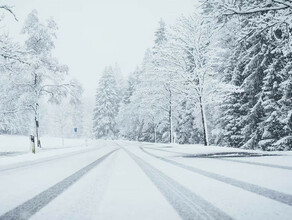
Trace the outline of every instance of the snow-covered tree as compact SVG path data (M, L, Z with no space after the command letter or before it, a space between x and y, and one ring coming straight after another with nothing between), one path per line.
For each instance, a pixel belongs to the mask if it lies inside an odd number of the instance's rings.
M126 138L130 140L139 140L141 134L139 131L141 130L140 127L143 127L143 123L141 123L139 118L138 115L136 107L131 101L132 97L135 92L137 88L137 85L140 83L141 71L138 67L134 72L130 74L127 81L127 85L125 89L124 95L121 103L117 120L119 125L120 136L124 138Z
M130 103L128 107L132 110L132 115L131 119L133 123L139 123L136 129L143 133L139 135L139 141L155 141L156 131L157 124L159 123L159 119L163 118L163 115L167 115L163 108L164 95L161 91L162 85L158 75L155 69L155 65L153 61L153 55L152 51L148 49L145 54L142 66L142 70L139 76L139 83L135 86L135 90L132 95L130 99Z
M159 58L161 63L164 63L164 68L175 76L179 75L181 79L179 85L173 85L174 88L184 94L194 99L198 105L201 115L201 121L203 133L203 141L205 145L208 145L208 140L207 121L205 111L206 100L205 100L207 92L206 89L208 75L209 77L212 72L207 58L208 54L208 46L209 46L212 33L211 32L210 23L202 24L202 19L197 15L187 17L181 17L175 25L171 29L167 37L168 40Z
M289 119L285 117L283 112L285 100L281 86L285 84L290 73L287 69L291 52L291 3L287 1L217 1L209 0L222 17L221 23L226 27L233 23L238 25L237 31L233 31L234 35L233 41L236 45L229 48L232 53L229 60L227 58L225 62L230 64L224 77L226 81L239 88L228 94L222 106L224 116L220 119L222 126L225 143L230 146L236 147L268 149L275 149L279 139L285 139L281 144L282 148L287 139L283 128Z
M21 85L24 88L27 95L25 106L33 111L35 124L35 133L37 140L38 146L40 146L38 127L39 127L39 120L40 116L39 113L40 101L42 97L46 97L49 102L59 103L61 99L69 95L72 99L73 103L78 100L81 93L81 87L77 81L72 80L67 77L68 71L68 67L65 65L60 65L57 59L53 57L52 52L55 46L55 42L57 26L54 20L50 19L43 23L39 20L37 11L33 10L28 16L21 32L28 37L25 42L26 48L28 52L29 64L25 70L26 78Z
M96 95L96 100L93 117L93 131L95 138L99 138L112 139L116 138L118 134L118 127L116 123L116 118L118 113L119 107L119 102L120 100L117 87L116 79L112 67L106 67L100 80L98 84Z
M203 137L202 130L199 125L200 123L199 118L197 112L199 112L199 108L198 111L194 111L197 107L195 103L190 99L186 98L180 103L181 105L178 111L178 116L176 130L176 138L178 143L185 144L195 144L202 143Z
M0 133L19 134L27 134L29 130L28 125L30 122L30 114L26 106L22 103L26 100L26 96L25 92L21 86L21 84L25 78L24 70L26 69L28 64L27 53L25 49L20 44L15 42L8 34L2 33L0 35L0 104ZM3 9L14 15L13 12L9 6L0 6L0 9Z

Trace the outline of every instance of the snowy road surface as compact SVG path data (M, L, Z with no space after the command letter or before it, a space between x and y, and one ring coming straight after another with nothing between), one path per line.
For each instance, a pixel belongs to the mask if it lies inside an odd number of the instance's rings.
M20 160L27 155L18 155L13 163L13 155L5 163L5 156L1 157L0 170L0 219L127 219L241 219L291 219L292 213L292 154L276 154L238 150L229 148L169 145L140 143L120 141L112 142L100 142L94 146L75 149L70 152L61 151L37 158Z

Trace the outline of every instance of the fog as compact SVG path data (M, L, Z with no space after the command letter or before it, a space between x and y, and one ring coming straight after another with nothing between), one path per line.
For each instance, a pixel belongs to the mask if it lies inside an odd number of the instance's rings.
M161 0L157 1L153 0L146 1L140 0L126 0L122 1L116 0L101 1L91 0L82 1L72 0L64 0L60 1L56 0L45 1L29 0L24 1L19 0L3 1L5 4L14 6L13 10L18 19L17 23L12 16L5 16L5 29L15 36L19 36L24 21L28 13L34 9L37 10L41 19L45 19L53 17L57 23L59 28L56 44L55 55L61 62L68 65L70 69L70 74L81 82L84 88L84 96L93 99L95 92L98 80L105 66L118 64L122 72L125 76L136 68L141 62L146 49L153 45L154 33L161 18L168 24L172 24L181 14L187 15L193 13L196 1L190 0Z

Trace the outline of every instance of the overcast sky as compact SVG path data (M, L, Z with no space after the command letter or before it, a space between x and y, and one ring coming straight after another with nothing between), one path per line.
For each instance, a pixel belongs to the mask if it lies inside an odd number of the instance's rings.
M118 63L124 75L134 70L136 66L140 65L146 48L152 47L154 38L154 32L158 26L158 21L162 18L166 23L171 24L182 14L187 15L192 13L197 0L46 0L3 0L1 4L13 5L15 13L19 21L15 22L10 15L6 15L5 21L8 25L11 35L18 34L28 13L34 9L37 10L41 19L53 17L59 26L58 37L56 44L55 54L61 62L68 65L70 69L70 74L76 78L82 83L85 90L85 96L94 97L98 79L102 72L103 68L107 65Z

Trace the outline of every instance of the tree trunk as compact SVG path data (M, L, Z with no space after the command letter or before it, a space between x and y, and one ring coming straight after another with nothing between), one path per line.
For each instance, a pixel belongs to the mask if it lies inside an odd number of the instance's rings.
M156 129L157 126L155 124L154 131L154 143L157 143L157 127Z
M203 98L199 97L200 106L201 116L203 131L204 145L207 146L208 146L208 133L207 129L206 120L204 109L203 102L202 104L202 99Z
M37 118L35 115L35 123L36 137L36 141L38 148L39 146L39 138L38 125L39 127Z
M36 138L36 146L41 148L41 145L39 137L39 121L38 117L39 119L38 114L39 116L38 111L38 103L36 103L35 116L35 122Z
M170 93L169 100L169 117L170 131L169 130L170 134L169 136L170 140L170 143L173 143L173 130L172 126L173 128L172 113L172 94L170 89L169 91L169 95Z
M35 106L35 122L36 138L36 145L37 147L41 147L41 146L39 138L39 103L38 105L39 94L35 88L36 101ZM34 74L34 83L36 89L38 83L37 74Z

